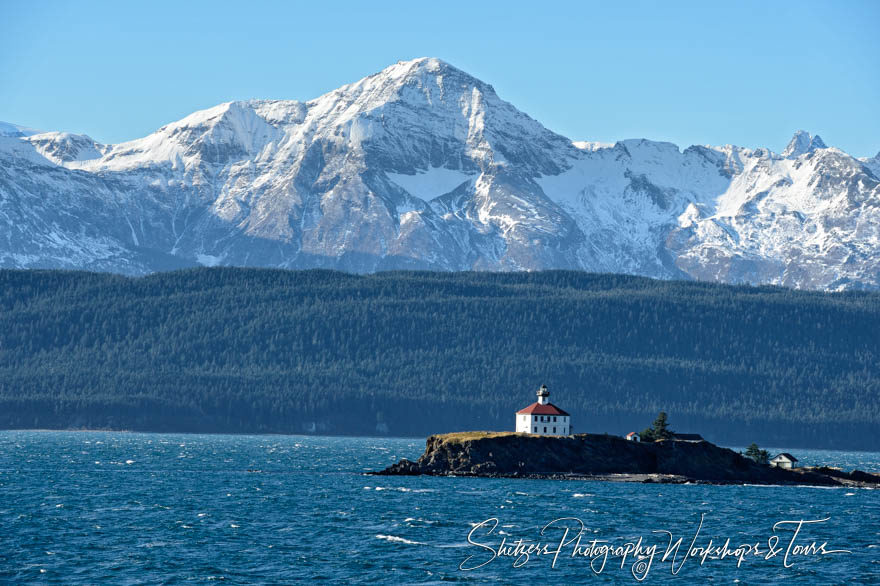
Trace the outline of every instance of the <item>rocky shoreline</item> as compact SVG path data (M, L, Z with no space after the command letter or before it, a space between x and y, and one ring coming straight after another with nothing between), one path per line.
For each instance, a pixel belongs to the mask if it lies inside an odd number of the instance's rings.
M880 487L880 475L855 470L848 473L835 468L815 467L787 470L757 463L732 450L720 447L706 441L683 441L633 442L617 436L588 434L559 437L550 437L508 432L463 432L430 436L427 440L425 452L415 462L405 459L381 471L370 473L377 475L412 475L576 479L625 482L660 483L754 484Z

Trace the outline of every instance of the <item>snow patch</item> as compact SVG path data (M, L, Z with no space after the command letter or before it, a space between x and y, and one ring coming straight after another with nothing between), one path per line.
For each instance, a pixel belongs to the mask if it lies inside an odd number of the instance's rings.
M413 175L386 172L389 179L415 197L428 201L452 191L464 183L476 180L477 174L470 174L457 170L452 170L441 167L432 167L425 171L421 171Z
M607 148L612 148L615 143L592 141L573 141L572 144L577 148L581 150L588 151L594 151Z
M213 267L218 266L223 260L224 256L216 256L204 254L197 254L196 259L198 263L204 266Z

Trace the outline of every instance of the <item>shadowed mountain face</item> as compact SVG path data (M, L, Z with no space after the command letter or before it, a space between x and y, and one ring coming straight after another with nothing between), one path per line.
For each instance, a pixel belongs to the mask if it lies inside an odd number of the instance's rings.
M101 145L83 135L38 132L10 124L0 126L0 267L74 268L138 274L197 264L300 268L323 267L359 272L402 268L444 270L530 270L562 268L739 283L769 283L809 289L880 288L880 191L877 159L856 159L804 132L797 133L782 155L732 146L679 148L672 144L632 139L612 145L573 142L548 130L497 96L492 87L437 59L420 59L398 64L311 101L235 101L195 113L144 138L117 145Z

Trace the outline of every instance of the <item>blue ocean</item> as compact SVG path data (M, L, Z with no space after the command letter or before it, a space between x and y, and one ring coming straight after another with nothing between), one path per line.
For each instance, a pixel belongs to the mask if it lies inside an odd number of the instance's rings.
M783 580L795 584L880 583L880 491L864 489L756 486L661 485L580 481L368 476L364 473L422 453L425 440L296 436L259 436L7 431L0 433L0 582L63 584L293 583L304 582L396 584L453 582L568 584L592 581L618 583L772 583ZM880 472L880 454L790 450L805 464L819 463Z

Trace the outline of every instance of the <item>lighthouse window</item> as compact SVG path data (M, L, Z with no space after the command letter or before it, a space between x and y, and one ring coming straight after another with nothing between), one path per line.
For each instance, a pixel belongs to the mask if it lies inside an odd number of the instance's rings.
M543 432L545 433L547 432L547 428L546 425L543 429Z
M533 433L537 433L537 427L534 427L533 431L535 432Z
M556 433L556 427L553 427L553 433Z
M553 417L553 422L556 422L557 420L556 416Z

